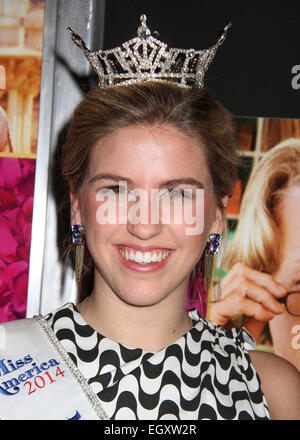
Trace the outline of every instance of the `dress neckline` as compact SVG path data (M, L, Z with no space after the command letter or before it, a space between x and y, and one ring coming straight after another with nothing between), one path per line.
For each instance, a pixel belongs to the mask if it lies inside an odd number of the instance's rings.
M192 324L192 328L185 333L180 336L170 344L157 351L144 349L145 348L131 346L114 340L106 336L99 332L90 325L85 319L79 310L76 304L72 302L68 303L69 307L72 307L72 311L77 313L76 314L80 316L81 324L89 329L89 333L96 333L101 339L105 339L104 338L114 344L118 344L120 346L130 350L140 350L144 353L155 354L167 349L170 346L177 343L182 338L186 338L188 334L194 331L195 327L201 318L196 308L193 309L188 312L191 319Z

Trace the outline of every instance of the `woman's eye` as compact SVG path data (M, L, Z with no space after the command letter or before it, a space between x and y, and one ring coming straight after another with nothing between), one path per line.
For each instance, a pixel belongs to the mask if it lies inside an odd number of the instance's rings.
M173 190L169 190L169 195L171 199L182 201L180 200L184 199L191 199L192 197L192 190L190 189L171 189Z
M184 195L182 191L177 189L173 189L169 191L170 198L174 199L178 200L177 199L181 200Z
M128 189L119 185L116 185L114 186L103 188L99 190L102 194L107 195L112 192L116 194L116 195L128 193Z

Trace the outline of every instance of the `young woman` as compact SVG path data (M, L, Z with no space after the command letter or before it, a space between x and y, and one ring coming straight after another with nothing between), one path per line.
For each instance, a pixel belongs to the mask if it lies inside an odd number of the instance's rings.
M196 277L203 277L202 268L208 242L211 254L217 251L219 235L223 229L225 208L235 183L236 145L229 114L205 88L196 87L188 88L168 82L139 81L135 83L91 91L75 110L64 148L62 160L63 174L69 185L72 237L76 250L75 270L79 281L92 274L91 287L85 299L77 305L67 304L47 316L0 326L0 367L3 381L0 386L0 418L65 418L147 420L180 419L237 419L300 418L299 373L286 361L278 357L252 351L255 340L244 330L225 330L200 317L196 311L185 312L186 291Z
M106 415L113 419L199 419L258 419L271 418L299 418L299 374L290 364L278 357L248 350L254 340L244 331L224 330L185 310L185 295L191 273L201 258L210 234L221 234L223 227L224 209L234 183L235 143L228 114L205 89L186 90L177 85L150 83L93 91L76 109L63 153L63 172L70 185L71 209L71 224L84 226L87 259L84 266L92 268L94 279L91 293L76 307L70 303L47 317L48 323L97 396ZM204 189L204 220L202 233L187 235L184 215L178 224L173 221L164 222L160 214L159 222L151 222L150 208L148 221L122 221L119 204L116 210L116 221L101 221L99 208L108 201L99 195L114 193L106 208L128 191L128 211L135 201L130 195L139 188L150 194L147 203L151 208L150 195L152 189L160 190L162 202L168 193L171 209L182 200L179 194L193 194L187 201L196 212L196 189Z

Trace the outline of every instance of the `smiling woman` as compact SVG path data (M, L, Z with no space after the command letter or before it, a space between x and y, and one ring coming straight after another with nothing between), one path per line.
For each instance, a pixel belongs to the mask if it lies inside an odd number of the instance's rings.
M92 149L86 178L83 182L78 195L72 194L72 223L84 225L87 246L96 268L94 286L94 290L103 292L96 301L109 301L107 308L112 307L113 293L127 304L156 306L159 302L161 313L165 312L172 302L185 299L182 296L182 283L187 283L187 278L202 254L209 233L222 231L222 214L215 201L212 183L201 144L196 140L169 124L145 126L141 124L119 129L114 133L103 138ZM106 176L105 180L95 182L93 176L103 174L107 176L108 171L117 176L123 174L130 177L129 187L131 191L142 189L148 195L152 189L162 190L164 182L174 182L172 190L192 190L195 186L186 183L188 176L201 181L204 188L204 226L203 233L189 236L185 232L186 225L183 218L181 222L175 223L170 212L170 222L151 222L151 212L147 220L135 222L131 215L130 221L123 222L115 221L100 227L97 212L100 208L96 197L97 191L112 185L113 181ZM183 330L188 327L189 322L183 308L180 322ZM150 349L162 348L153 346L153 330L147 343L143 335L144 343ZM122 330L117 336L114 329L112 337L123 342L124 334ZM145 319L139 309L135 320L136 324ZM107 316L105 304L99 304L99 310ZM127 252L135 257L131 260L124 258L122 254ZM151 211L150 196L141 202L148 204ZM174 200L170 200L170 205L174 205ZM134 311L129 311L133 319ZM190 203L196 205L196 199ZM95 321L105 323L97 318ZM147 277L139 275L147 273ZM150 258L146 264L144 260ZM185 179L179 180L182 175ZM152 257L157 260L153 262Z
M231 117L216 101L206 89L187 90L170 84L146 83L127 87L122 87L93 91L77 109L68 136L63 155L63 172L71 188L72 194L77 195L83 179L87 175L84 188L93 188L93 199L96 204L96 193L106 190L122 181L127 183L128 190L132 193L138 189L147 191L154 190L164 194L163 189L168 189L174 197L174 191L191 191L196 195L196 189L204 189L206 207L204 212L199 212L200 203L196 203L199 199L193 198L193 212L200 221L203 214L210 215L208 204L215 203L220 215L224 212L224 201L232 194L235 178L235 165L237 161L235 136L231 130ZM92 268L88 252L86 252L84 268ZM150 165L153 172L153 180L147 179ZM152 227L149 220L147 225L143 225L144 230ZM198 248L198 257L202 254L203 246ZM203 265L200 260L196 272L200 270ZM92 114L88 121L86 114ZM120 162L120 156L127 159ZM175 202L171 200L173 209ZM90 185L86 186L89 178ZM167 216L163 216L162 223ZM150 205L148 211L151 215Z
M65 317L70 317L76 328L76 338L89 335L100 338L101 344L91 345L98 355L92 360L90 350L80 343L67 351L83 370L110 418L161 418L166 417L187 418L269 418L267 405L251 360L258 369L263 368L265 360L254 354L250 358L245 348L254 348L252 337L244 331L224 330L196 317L195 312L187 313L184 306L185 296L194 272L203 280L204 250L210 234L220 234L224 226L224 209L235 183L236 145L229 114L206 89L184 89L175 85L146 82L148 83L92 91L77 108L65 144L63 158L63 173L69 184L71 201L71 223L83 225L85 232L85 267L93 276L93 283L86 299L76 306L68 305L49 316L49 323L65 345L69 346L74 330L66 337ZM186 231L187 224L183 215L180 222L174 222L174 210L178 204L178 192L190 191L193 195L197 189L203 191L203 228L200 233L188 235ZM202 344L209 344L210 359L201 374L194 372L199 379L199 383L188 382L187 387L193 396L195 411L187 400L182 405L176 396L183 396L185 386L181 383L180 362L175 352L188 353L185 361L200 368L204 360ZM217 380L223 381L226 374L227 396L232 396L233 370L238 376L239 390L244 395L242 409L237 409L237 403L229 404L221 410L216 395L222 393L222 402L226 399L222 390L213 386L218 369L223 371ZM237 363L243 362L246 367L246 376L232 364L229 376L224 362L233 346L238 347ZM135 222L128 214L139 195L139 211L146 207L147 217ZM106 204L107 211L114 204L115 221L99 221L99 210ZM153 223L151 197L153 189L159 197L159 221ZM220 337L226 347L218 362L214 353ZM170 211L169 222L164 221L163 204L166 194ZM168 353L176 359L171 375L167 365ZM248 386L259 405L254 410L249 408L252 397L247 392ZM174 390L168 395L157 389L164 384ZM189 199L194 215L197 210L196 196ZM275 404L271 410L272 417L280 417ZM78 350L84 354L85 367L78 356ZM264 382L264 391L268 395L268 377ZM108 374L108 386L104 382L104 371ZM185 198L179 197L180 205L186 202ZM141 388L142 396L137 394L136 387ZM128 385L132 380L135 386Z
M291 365L276 357L264 357L252 352L255 346L253 338L245 329L225 330L202 318L195 309L187 313L185 306L186 292L193 294L199 280L209 279L208 266L213 270L213 256L218 252L220 237L224 227L224 211L235 184L235 171L237 162L236 143L230 115L202 85L201 79L191 88L186 84L174 84L175 67L182 64L177 60L168 81L154 81L145 73L136 74L136 81L112 87L112 71L108 69L108 84L97 90L91 91L75 110L63 150L62 171L69 187L72 236L78 280L90 275L93 281L85 299L76 305L70 303L44 317L19 323L18 332L12 327L4 327L2 346L13 348L0 351L1 358L16 360L11 353L18 345L15 338L23 334L22 348L35 357L45 351L60 362L60 373L37 398L26 401L26 411L36 402L36 417L43 418L52 403L49 418L54 418L61 408L59 402L68 403L68 413L80 418L156 420L162 419L242 419L295 418L300 414L299 394L295 391L300 385L299 375ZM5 408L0 407L0 417L24 413L21 390L18 405L10 400ZM143 17L138 41L145 46L150 32ZM128 47L124 60L117 51L117 62L126 68L130 54ZM196 63L188 64L196 52L189 51L183 74ZM106 61L106 54L94 55L91 60ZM90 55L79 36L75 36L76 42ZM185 217L183 206L189 208L190 216ZM153 192L156 211L153 217ZM36 385L44 383L41 375ZM198 223L200 227L188 233ZM70 399L74 406L69 409ZM200 190L202 198L196 197ZM261 383L258 374L263 374Z

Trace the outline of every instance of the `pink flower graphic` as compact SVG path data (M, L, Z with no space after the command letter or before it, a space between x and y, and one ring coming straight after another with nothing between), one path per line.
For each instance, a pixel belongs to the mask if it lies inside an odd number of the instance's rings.
M0 158L0 322L4 322L26 317L26 311L29 263L32 217L34 184L35 168L35 159L24 159L5 157Z

